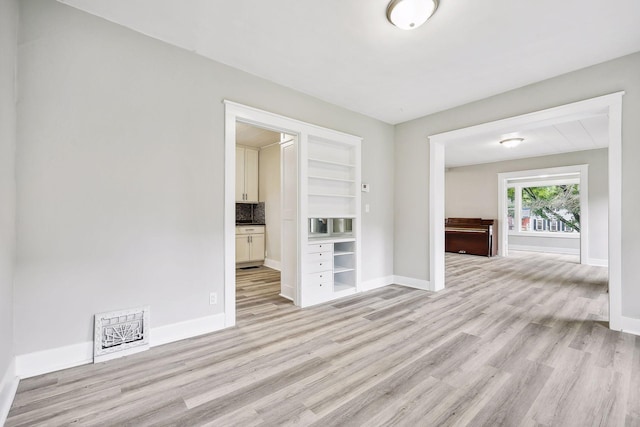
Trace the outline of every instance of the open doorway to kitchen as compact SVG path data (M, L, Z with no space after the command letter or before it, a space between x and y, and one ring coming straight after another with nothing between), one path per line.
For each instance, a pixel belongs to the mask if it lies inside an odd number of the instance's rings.
M235 161L236 168L235 207L236 234L235 239L236 274L236 308L239 319L254 319L275 310L282 305L291 305L291 301L281 296L281 240L283 175L281 165L282 147L294 142L295 136L236 120L235 128L236 132Z
M268 298L281 304L293 305L281 295L285 284L297 290L298 282L298 262L297 251L299 231L297 212L298 198L297 148L299 141L299 122L285 117L225 100L225 226L225 286L224 301L225 327L236 325L236 298L243 301L242 307L238 307L238 315L247 315L246 307L254 311L258 310L248 299L251 295L258 300ZM294 147L294 156L283 162L283 147ZM252 284L252 289L243 288L241 294L236 288L240 285ZM283 209L284 199L290 205L295 209ZM296 294L289 298L296 304ZM261 160L260 151L262 151L262 174L260 170ZM237 225L238 219L245 222ZM259 267L244 270L245 267Z

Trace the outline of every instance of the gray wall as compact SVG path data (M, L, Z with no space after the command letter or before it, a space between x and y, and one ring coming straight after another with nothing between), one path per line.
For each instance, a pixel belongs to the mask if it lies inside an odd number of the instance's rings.
M623 202L622 223L624 234L622 252L623 316L640 318L640 264L636 261L640 256L640 222L636 219L640 208L640 168L636 167L640 152L640 53L631 55L567 74L452 109L401 124L396 126L395 145L395 273L399 275L428 280L429 267L428 224L429 152L427 136L553 107L623 90L627 92L623 98L622 185ZM424 236L420 240L414 236Z
M15 218L16 204L15 156L16 142L16 117L15 84L16 54L18 19L18 4L16 0L0 0L0 7L0 190L0 373L1 382L14 356L13 335L13 285L15 256L16 224ZM0 389L0 406L3 401L3 390Z
M92 313L150 303L154 327L222 312L222 305L209 306L208 293L217 290L223 302L223 281L224 98L363 137L363 181L372 183L372 190L362 201L371 204L371 213L363 216L363 281L393 274L393 126L343 109L179 49L53 1L22 0L19 47L18 170L18 245L15 294L16 353L20 354L92 340Z
M524 159L453 168L449 169L445 174L445 217L470 217L499 218L498 207L498 173L585 164L589 165L588 177L589 223L589 258L604 260L608 259L608 149L599 149ZM571 239L558 239L534 237L510 236L510 243L522 245L547 245L553 241L561 241L559 247L579 249L579 241Z

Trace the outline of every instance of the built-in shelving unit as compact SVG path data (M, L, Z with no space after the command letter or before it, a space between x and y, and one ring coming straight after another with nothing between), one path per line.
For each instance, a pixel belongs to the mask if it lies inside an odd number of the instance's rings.
M305 239L307 244L306 257L303 270L302 291L302 306L309 306L358 292L359 283L360 175L360 138L337 134L335 139L330 137L309 135L306 146L302 153L302 175L303 185L302 196L305 201L302 211L306 222L314 222L314 229L308 232ZM321 230L326 223L327 232Z
M357 195L356 180L357 167L356 156L356 147L350 144L318 138L310 137L307 146L308 157L307 161L308 211L309 217L317 217L322 214L330 212L332 216L355 215L356 207L355 200Z

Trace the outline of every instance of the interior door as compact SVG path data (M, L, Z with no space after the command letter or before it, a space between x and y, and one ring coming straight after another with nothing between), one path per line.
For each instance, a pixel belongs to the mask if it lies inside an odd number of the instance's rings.
M298 188L297 183L298 175L297 152L297 144L295 140L281 145L281 204L282 202L281 217L282 224L281 231L281 295L295 302L297 301L297 290L298 246L297 223Z

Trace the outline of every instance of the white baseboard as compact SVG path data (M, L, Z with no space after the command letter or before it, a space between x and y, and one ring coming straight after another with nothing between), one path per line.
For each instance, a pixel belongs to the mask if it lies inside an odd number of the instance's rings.
M281 263L282 262L267 258L264 261L264 266L271 268L278 271L281 271Z
M419 289L424 290L431 290L430 282L426 280L418 279L408 277L393 275L393 283L400 285Z
M640 336L640 319L626 317L622 317L622 331L631 334L635 335Z
M16 373L18 377L22 379L81 365L93 362L93 341L88 341L71 345L19 355L16 356Z
M599 259L589 258L586 263L587 265L604 267L608 267L608 260L606 259Z
M394 283L394 276L385 276L387 277L382 277L374 279L361 282L361 287L362 291L367 291L379 288L390 285Z
M552 253L572 255L580 255L580 250L571 248L562 248L546 247L526 245L518 245L510 244L509 247L510 250L519 251L541 252L548 253Z
M153 347L201 335L223 329L225 326L225 313L219 313L219 314L198 318L158 327L151 329L150 342L151 347Z
M16 363L15 374L22 379L81 365L93 362L93 341L85 342L16 356ZM150 346L153 347L223 329L225 325L225 313L218 314L152 328L150 332Z
M15 368L15 357L11 361L0 382L0 425L4 425L15 396L19 381Z

